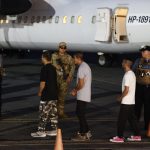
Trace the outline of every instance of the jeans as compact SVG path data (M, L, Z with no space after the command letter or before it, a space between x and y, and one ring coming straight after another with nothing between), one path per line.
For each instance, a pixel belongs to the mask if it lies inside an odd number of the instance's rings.
M139 133L139 128L137 122L136 115L135 117L134 105L127 105L121 104L119 115L117 129L118 135L119 137L123 137L123 135L125 127L127 121L129 121L129 125L130 123L132 130L133 128L133 132L135 136L139 136L140 132Z
M86 110L87 102L82 101L78 100L77 101L76 113L79 120L80 128L80 133L83 134L88 132L89 130L88 124L86 118L85 113L86 115Z

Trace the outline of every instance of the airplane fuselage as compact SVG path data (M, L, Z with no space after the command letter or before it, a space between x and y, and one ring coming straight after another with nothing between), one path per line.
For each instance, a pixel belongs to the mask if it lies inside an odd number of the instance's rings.
M52 50L57 49L57 46L60 41L64 41L68 43L68 48L71 50L76 50L92 52L115 53L132 52L136 52L141 45L150 44L150 0L144 0L143 1L137 0L91 0L75 0L77 1L69 0L32 0L32 8L28 11L22 14L17 15L16 19L8 22L4 22L4 20L1 20L0 29L0 47L3 48L28 49L36 49L34 50L48 49Z

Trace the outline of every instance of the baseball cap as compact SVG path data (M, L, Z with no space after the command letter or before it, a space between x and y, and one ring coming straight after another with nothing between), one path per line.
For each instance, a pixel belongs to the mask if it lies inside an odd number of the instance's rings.
M144 51L150 51L150 46L146 45L142 46L141 46L140 50L141 52Z
M67 44L64 42L60 42L59 45L59 47L64 46L62 47L67 47Z

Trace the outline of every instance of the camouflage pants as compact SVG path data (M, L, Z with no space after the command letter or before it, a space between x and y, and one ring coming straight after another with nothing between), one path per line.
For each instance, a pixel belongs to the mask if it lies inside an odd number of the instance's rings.
M40 101L39 111L40 113L40 119L38 127L38 131L45 131L46 126L49 121L51 123L51 127L54 129L58 128L57 127L58 121L57 106L57 101Z
M59 79L58 82L58 104L57 102L58 113L59 115L64 114L64 110L65 100L67 93L68 89L68 85L66 81L62 80Z

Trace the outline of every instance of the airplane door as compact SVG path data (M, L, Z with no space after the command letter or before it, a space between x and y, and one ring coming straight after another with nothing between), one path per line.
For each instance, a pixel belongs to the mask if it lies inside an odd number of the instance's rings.
M108 42L110 41L111 33L111 9L107 8L100 8L98 9L97 10L96 25L96 30L95 41L104 42Z

